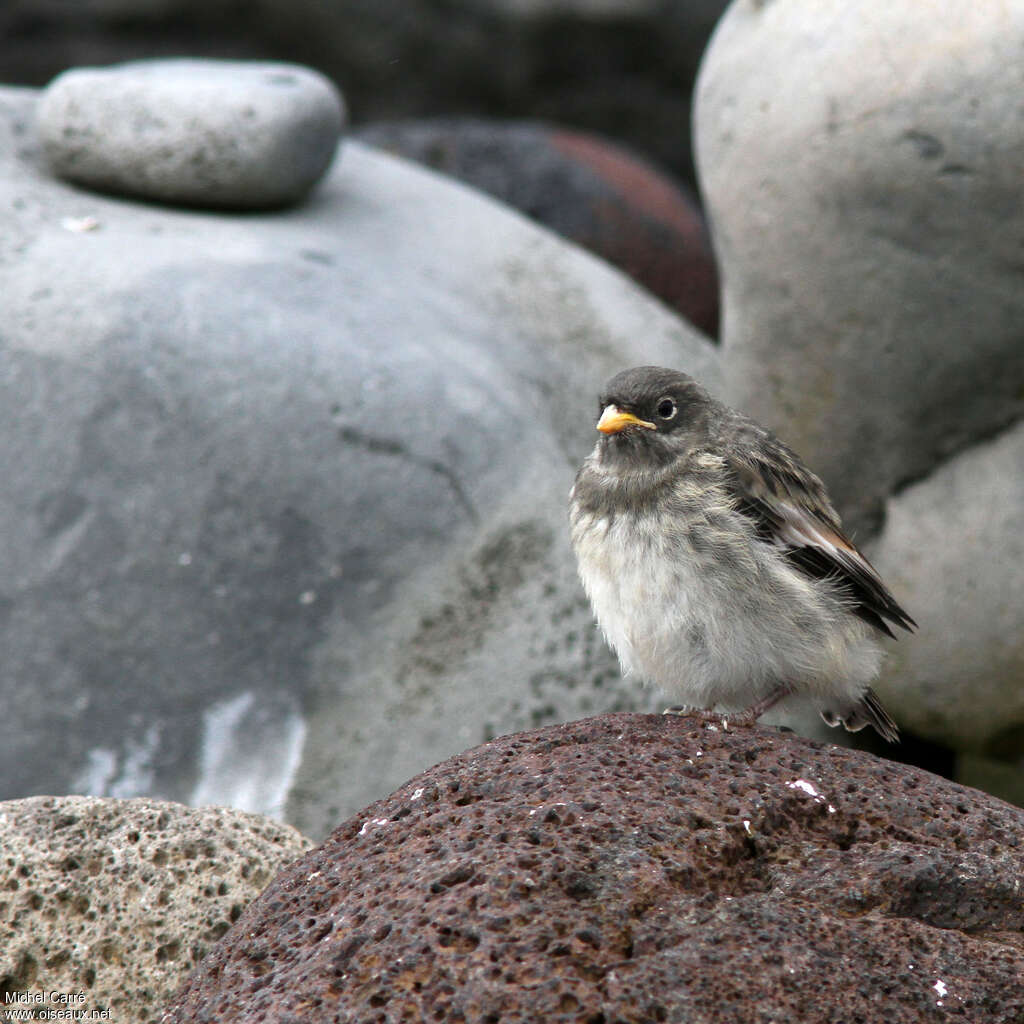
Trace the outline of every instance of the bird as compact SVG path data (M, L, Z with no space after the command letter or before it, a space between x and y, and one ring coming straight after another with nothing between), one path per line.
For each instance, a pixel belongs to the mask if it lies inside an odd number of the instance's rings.
M857 731L869 725L890 743L898 741L898 727L870 685L881 669L881 636L917 627L846 532L821 480L771 431L716 399L690 375L668 368L642 365L612 376L599 397L598 440L576 475L569 499L569 528L581 580L605 639L618 657L624 676L636 676L679 702L665 713L736 711L736 719L751 724L774 706L810 702L827 724Z

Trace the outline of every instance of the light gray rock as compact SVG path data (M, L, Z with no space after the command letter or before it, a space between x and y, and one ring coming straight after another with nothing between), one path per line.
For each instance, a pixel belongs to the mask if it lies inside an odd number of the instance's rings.
M334 157L346 115L342 97L332 83L320 73L294 64L183 59L133 62L105 68L77 68L61 74L43 92L37 124L51 168L61 178L102 191L190 206L259 209L289 205L302 199L322 177Z
M698 77L695 122L698 166L723 277L723 365L729 399L775 428L822 473L852 523L875 526L882 503L895 486L923 476L947 456L1024 414L1024 347L1019 343L1024 304L1020 275L1024 212L1019 201L1024 145L1017 66L1024 39L1024 8L1019 4L958 4L941 11L913 0L896 0L855 9L843 0L825 0L814 5L735 0L715 30Z
M1024 501L1024 423L997 437L963 452L889 502L885 528L873 550L875 562L916 617L921 629L912 639L894 645L879 690L886 704L904 727L960 751L996 754L1005 758L1024 756L1024 533L1020 524Z
M107 800L84 797L37 797L0 803L0 986L7 1008L75 1012L84 1020L93 1011L110 1011L107 1019L140 1023L157 1020L161 1009L192 969L278 871L313 845L292 828L259 817L216 806L198 809L147 800Z
M41 174L31 140L35 95L0 89L0 187L10 198L0 263L6 318L0 340L0 545L2 797L68 791L227 804L287 816L313 837L427 765L496 733L612 708L653 706L658 698L623 683L591 620L569 550L564 508L575 468L593 442L597 391L610 373L639 362L678 364L717 387L716 350L620 274L481 195L427 172L354 144L308 205L269 217L236 217L135 205L77 191Z

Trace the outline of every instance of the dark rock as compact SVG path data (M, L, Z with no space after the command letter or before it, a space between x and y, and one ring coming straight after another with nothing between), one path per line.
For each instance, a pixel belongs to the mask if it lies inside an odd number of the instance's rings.
M727 0L700 0L586 4L509 2L502 0L263 0L255 5L233 0L79 0L72 4L43 0L9 0L0 6L0 62L6 82L41 85L67 67L182 54L205 57L278 59L314 66L340 84L358 117L372 119L448 114L543 117L614 135L648 152L692 181L688 125L690 94L700 54Z
M327 1021L659 1021L918 1022L938 1015L996 1024L1024 1019L1024 912L1019 881L1024 864L1024 812L954 783L865 754L752 728L729 730L695 718L612 715L499 739L437 766L340 826L324 844L281 874L194 973L164 1019L168 1022L254 1020Z
M358 129L356 137L460 179L508 203L534 219L616 265L712 337L718 328L718 277L706 227L698 204L681 184L643 158L606 138L535 122L492 122L469 119L433 119L420 121L381 122Z

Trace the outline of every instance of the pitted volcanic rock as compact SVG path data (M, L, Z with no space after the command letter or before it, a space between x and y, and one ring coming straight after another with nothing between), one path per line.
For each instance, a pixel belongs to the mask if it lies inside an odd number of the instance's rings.
M190 977L165 1021L463 1021L710 1022L767 1021L887 1024L949 1018L989 1024L1024 1020L1024 811L909 766L759 728L727 728L702 719L616 714L503 738L443 762L340 826L326 842L280 874Z

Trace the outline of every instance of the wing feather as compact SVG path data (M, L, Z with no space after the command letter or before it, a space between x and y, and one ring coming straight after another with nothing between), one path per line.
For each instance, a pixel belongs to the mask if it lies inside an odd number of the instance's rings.
M757 445L739 455L726 456L730 471L730 488L738 509L752 520L760 538L781 548L794 565L811 578L832 580L848 593L853 603L853 612L886 635L894 636L890 624L908 630L916 627L914 620L902 609L870 563L842 531L839 518L829 501L822 482L800 464L793 453L765 431L756 438Z

